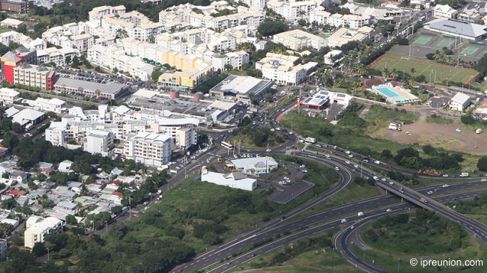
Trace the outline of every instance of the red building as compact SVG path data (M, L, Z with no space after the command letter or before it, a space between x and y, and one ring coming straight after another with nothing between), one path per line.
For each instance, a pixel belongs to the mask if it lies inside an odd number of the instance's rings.
M11 84L14 84L14 68L22 64L34 64L36 61L36 50L30 51L22 47L14 51L10 51L4 54L0 59L3 76L3 80Z

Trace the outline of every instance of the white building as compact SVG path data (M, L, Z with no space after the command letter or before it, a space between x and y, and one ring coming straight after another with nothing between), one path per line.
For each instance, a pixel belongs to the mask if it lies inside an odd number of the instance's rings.
M53 112L57 114L59 114L63 112L63 111L66 107L66 102L62 100L55 98L47 99L39 97L35 100L26 102L30 105L34 107L34 109L43 111L48 112Z
M266 57L258 61L255 65L256 69L261 71L263 78L269 79L274 81L280 84L298 84L302 82L306 79L309 72L317 66L317 63L313 62L309 62L305 64L298 64L299 57L293 56L284 55L272 53L267 53Z
M19 92L15 91L14 89L6 88L0 88L0 102L2 102L4 104L13 104L15 100L19 98Z
M37 216L31 216L26 222L26 229L24 233L24 247L31 249L34 247L35 243L43 243L50 236L61 233L63 230L63 225L62 221L56 218L52 217L44 218Z
M53 63L57 66L64 66L71 63L74 58L80 55L80 53L77 49L71 48L61 48L51 47L43 49L37 51L37 64L44 64Z
M113 147L113 142L114 138L112 133L110 132L98 130L92 130L87 133L85 142L83 146L83 150L89 153L94 154L99 154L103 156L109 156Z
M328 46L333 47L340 47L350 42L355 41L360 42L370 37L373 30L373 28L365 26L358 29L351 29L343 27L339 29L330 36L328 38Z
M149 166L159 167L169 162L171 157L171 137L164 134L148 133L140 132L136 134L129 135L124 145L123 152L126 158L142 163Z
M457 10L454 9L448 5L444 5L438 4L433 9L433 16L437 18L443 18L454 19L458 13Z
M463 112L470 104L471 103L470 98L468 95L460 92L458 92L452 98L449 104L451 109L454 110Z
M313 48L317 50L327 45L327 41L323 38L319 36L297 29L280 33L273 36L273 42L280 43L289 48L293 50L300 50L307 47Z
M231 165L229 166L245 174L258 175L263 174L267 174L278 168L278 162L271 157L265 156L267 157L254 157L231 160Z
M284 17L288 21L296 21L300 19L305 19L309 18L310 13L314 10L320 5L320 1L298 1L294 0L288 1L275 0L271 0L267 2L267 7L273 10L278 14Z
M201 181L211 183L218 185L225 186L232 188L244 190L249 191L253 191L257 186L257 180L255 179L249 178L245 175L241 173L235 172L230 173L226 174L207 171L206 167L202 167L201 174Z

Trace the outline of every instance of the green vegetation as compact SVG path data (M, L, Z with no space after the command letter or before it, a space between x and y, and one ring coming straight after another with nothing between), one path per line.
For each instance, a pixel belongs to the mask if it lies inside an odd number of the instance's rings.
M362 231L361 236L369 249L363 250L356 246L351 247L354 252L368 262L374 262L378 267L390 272L446 272L450 273L459 272L480 273L486 270L482 267L474 267L470 268L460 267L413 267L409 265L410 258L437 259L481 259L487 255L487 249L476 239L472 237L457 224L447 220L430 212L420 209L413 213L388 216L379 220L368 226Z
M483 75L487 75L487 54L484 54L478 61L475 67L477 71Z
M405 110L391 109L375 105L370 107L370 109L365 118L367 122L367 131L372 132L377 130L388 126L390 122L400 122L406 124L412 123L417 120L418 116L416 114L408 112Z
M274 35L288 30L288 26L287 24L283 22L270 20L266 19L259 25L257 29L259 34L265 37L268 36Z
M278 132L273 132L268 129L263 129L261 128L257 129L247 126L242 128L238 135L233 136L228 140L237 146L240 142L241 147L247 149L252 150L256 150L268 147L271 148L283 143L286 141L286 137Z
M479 158L477 165L478 169L481 171L487 172L487 158L486 156L482 156L484 157Z
M470 114L466 114L461 117L461 122L466 125L470 127L479 128L487 128L487 121L481 120L475 118Z
M355 270L352 265L348 264L333 248L332 243L332 236L335 232L329 232L321 236L312 238L308 238L291 244L282 249L277 250L263 256L257 258L249 263L238 268L238 270L255 269L257 268L264 272L301 272L305 273L324 272L347 273L360 271Z
M451 203L449 206L455 208L455 210L467 216L477 220L487 225L487 215L486 211L487 205L487 195L481 195L471 200L461 201Z
M451 83L470 84L479 74L475 69L456 67L413 58L405 59L399 56L395 56L386 54L371 65L372 69L378 70L392 78L397 78L399 74L397 73L405 73L419 81L425 81L431 83L442 83L444 84ZM401 78L405 78L405 74L404 76Z
M445 124L449 124L453 123L453 120L448 118L444 117L434 114L431 115L425 118L428 123Z

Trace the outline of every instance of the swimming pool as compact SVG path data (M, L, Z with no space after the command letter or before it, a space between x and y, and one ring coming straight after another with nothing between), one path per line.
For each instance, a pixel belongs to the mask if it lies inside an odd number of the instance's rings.
M377 90L378 91L384 95L390 97L398 97L399 95L395 93L395 92L390 89L386 87L378 87Z

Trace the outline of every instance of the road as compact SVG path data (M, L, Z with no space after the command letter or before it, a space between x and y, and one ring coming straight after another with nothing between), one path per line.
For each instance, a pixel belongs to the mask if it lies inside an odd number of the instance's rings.
M193 270L205 269L227 259L233 255L243 252L265 243L276 240L284 235L304 229L321 222L325 219L336 219L345 218L355 214L360 211L372 210L377 208L400 203L400 199L392 195L386 195L367 199L324 211L293 222L284 222L280 224L256 229L196 257L193 260L174 269L173 272L190 272ZM296 155L303 156L316 160L330 164L339 164L340 168L346 166L352 171L372 179L375 174L366 169L351 168L347 166L346 159L334 157L324 158L309 152L297 152ZM476 181L453 185L446 187L429 187L419 190L425 193L435 189L435 195L453 191L463 191L482 187L486 185L485 183Z

